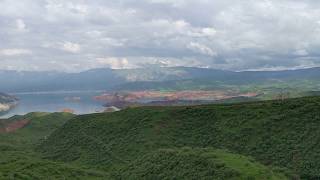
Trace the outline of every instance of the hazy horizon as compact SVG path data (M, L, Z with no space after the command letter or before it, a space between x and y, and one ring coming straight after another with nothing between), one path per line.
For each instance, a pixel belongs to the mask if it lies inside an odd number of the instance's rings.
M142 67L126 68L122 68L102 67L98 67L89 69L77 70L70 71L56 70L25 70L5 69L0 69L0 71L4 71L21 72L37 72L42 73L40 72L59 73L71 73L69 74L76 73L87 72L87 71L108 69L111 70L127 70L142 69L142 70L146 68L194 68L205 69L218 70L234 72L251 72L249 71L256 72L270 72L275 71L273 72L282 71L287 71L302 70L307 69L320 68L320 66L302 67L280 68L282 67L274 68L266 68L256 69L236 70L221 69L217 69L210 67L206 67L186 66L152 66L150 67Z

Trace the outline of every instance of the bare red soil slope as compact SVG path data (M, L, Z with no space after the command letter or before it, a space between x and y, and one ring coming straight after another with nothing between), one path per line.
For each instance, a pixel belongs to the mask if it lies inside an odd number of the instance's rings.
M3 124L1 128L0 126L0 133L8 133L17 131L17 130L22 128L29 124L30 122L30 120L24 119L22 120L15 121L11 122L8 122Z

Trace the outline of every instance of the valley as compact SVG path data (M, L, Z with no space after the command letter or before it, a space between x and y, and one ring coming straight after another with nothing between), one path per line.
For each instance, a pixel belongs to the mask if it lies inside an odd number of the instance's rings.
M317 136L320 102L319 96L320 83L317 79L320 72L318 68L301 70L272 72L235 72L207 69L179 67L175 68L155 68L142 73L141 69L131 70L110 70L106 69L92 70L76 74L67 74L56 76L50 73L50 80L44 74L35 86L34 81L12 86L18 91L5 91L14 95L1 94L2 112L0 123L0 179L43 179L48 176L58 179L167 179L174 177L178 179L210 179L214 178L223 179L313 179L320 178ZM57 85L57 89L48 90L53 84ZM63 84L56 84L60 78L64 80ZM19 91L28 90L28 86L33 87L30 92ZM32 78L32 74L27 73Z
M0 91L12 94L19 98L19 105L17 106L16 102L4 104L0 104L0 108L3 112L0 117L9 117L17 114L22 115L34 111L57 112L66 111L81 114L101 112L110 107L120 108L121 109L132 106L171 106L194 105L218 103L246 102L250 101L280 99L301 97L314 95L320 92L320 82L318 78L320 75L320 68L315 68L280 71L247 71L237 72L204 68L176 67L155 67L147 69L138 68L136 69L94 69L77 73L41 72L34 72L0 71L0 84L6 84L6 86L1 86Z
M320 1L312 0L242 0L120 0L116 1L98 0L0 0L0 180L320 180Z

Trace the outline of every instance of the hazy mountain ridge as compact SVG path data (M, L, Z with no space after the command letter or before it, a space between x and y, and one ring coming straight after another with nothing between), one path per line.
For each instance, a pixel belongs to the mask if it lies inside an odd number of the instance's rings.
M0 71L0 84L4 85L0 87L0 91L9 92L44 91L71 90L105 90L118 89L116 90L135 88L135 86L146 86L151 88L160 83L175 83L188 80L199 85L203 85L212 84L213 87L219 87L219 84L245 84L254 83L271 80L275 81L304 80L317 80L320 75L320 68L314 68L297 70L277 71L254 71L236 72L221 70L203 68L181 67L151 67L153 68L129 69L94 69L78 73L48 72L29 72L7 71Z

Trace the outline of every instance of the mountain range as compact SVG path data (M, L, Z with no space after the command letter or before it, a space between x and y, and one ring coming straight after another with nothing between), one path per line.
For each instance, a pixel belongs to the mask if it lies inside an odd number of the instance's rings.
M212 89L223 88L227 85L232 86L259 84L267 82L274 83L280 83L309 82L317 82L315 87L319 88L318 82L320 75L320 68L301 69L297 70L273 71L249 71L239 72L202 68L180 67L151 67L153 68L133 69L94 69L77 73L55 72L39 72L17 71L12 71L0 70L0 92L27 92L50 91L93 90L137 90L160 89L165 87L169 90L193 89L193 87L205 89Z

